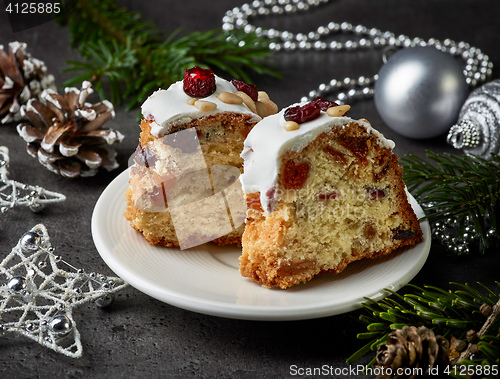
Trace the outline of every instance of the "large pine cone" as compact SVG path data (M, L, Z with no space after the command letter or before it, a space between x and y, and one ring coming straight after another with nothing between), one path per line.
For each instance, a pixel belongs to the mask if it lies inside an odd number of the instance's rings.
M406 326L389 334L386 342L378 348L376 359L376 366L379 370L378 379L395 378L412 378L426 376L431 373L435 376L436 367L440 367L440 373L449 362L449 343L443 336L435 336L434 332L423 326L419 327L418 329L414 326Z
M81 90L74 88L66 88L64 97L53 91L47 90L42 93L42 102L32 98L22 110L28 121L17 125L18 134L28 143L27 148L29 154L37 158L41 164L53 172L69 178L92 176L96 174L99 167L103 167L109 171L117 168L118 164L115 159L116 153L109 145L117 142L121 142L124 137L121 133L115 130L103 128L103 124L115 115L113 105L106 100L93 105L85 101L93 91L90 82L83 82Z
M47 68L44 62L32 57L27 51L27 43L11 42L8 47L8 51L0 44L0 124L3 124L14 121L20 121L22 118L21 107L27 103L30 98L39 98L44 89L50 89L55 90L54 80L54 76L47 74Z

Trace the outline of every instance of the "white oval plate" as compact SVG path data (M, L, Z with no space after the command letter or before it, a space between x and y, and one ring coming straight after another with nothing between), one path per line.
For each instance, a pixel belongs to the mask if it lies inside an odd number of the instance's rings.
M415 276L426 261L431 245L429 222L421 222L424 238L422 243L381 258L364 260L352 263L341 274L323 274L307 283L284 290L264 288L239 274L238 259L242 249L234 246L219 247L212 244L206 244L183 251L177 249L153 246L146 242L142 235L133 229L123 215L125 208L124 193L128 186L128 169L111 182L101 195L95 207L92 218L92 234L96 247L104 261L115 273L137 289L159 300L184 309L206 314L229 318L255 320L295 320L319 318L339 314L360 308L365 296L377 300L387 296L384 288L396 291ZM422 209L411 196L411 204L419 218L424 215Z

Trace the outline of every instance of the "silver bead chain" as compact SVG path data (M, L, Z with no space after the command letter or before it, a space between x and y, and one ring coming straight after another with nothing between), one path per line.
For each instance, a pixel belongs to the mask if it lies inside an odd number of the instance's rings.
M305 33L295 33L277 30L273 28L266 29L261 27L257 27L249 22L253 19L266 16L292 14L303 12L330 2L330 0L256 0L227 11L222 20L222 29L229 32L236 29L242 29L248 33L254 32L259 36L265 36L278 41L269 43L270 50L274 52L319 51L354 51L370 49L386 49L385 52L391 49L420 46L432 46L455 57L463 59L464 63L464 73L468 86L474 87L487 81L491 77L493 65L488 56L479 49L463 41L457 42L447 38L443 41L432 38L426 41L420 37L411 38L405 35L397 36L393 33L375 28L369 28L363 25L354 25L348 22L331 22L312 31ZM373 97L374 91L374 83L378 79L378 75L353 78L347 77L339 80L333 79L326 83L320 84L317 89L310 91L307 96L302 97L301 101L306 101L332 93L336 96L336 102L340 104L350 101ZM354 39L326 42L322 39L335 34L345 34L354 35Z

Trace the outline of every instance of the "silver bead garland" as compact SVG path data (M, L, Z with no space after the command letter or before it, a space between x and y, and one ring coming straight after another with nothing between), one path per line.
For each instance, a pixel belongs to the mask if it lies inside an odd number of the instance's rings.
M463 230L465 231L461 234L458 233L458 226L459 222L457 218L453 217L449 217L439 221L435 221L432 225L432 238L439 241L442 246L449 252L459 255L466 255L470 253L470 245L478 242L480 236L476 233L473 220L469 216L465 216ZM486 233L487 239L492 241L498 238L498 234L495 229L489 229ZM432 208L435 204L421 204L426 208ZM489 218L487 218L487 225L489 225Z
M293 14L307 11L312 8L327 4L331 0L256 0L227 11L222 20L222 28L226 31L241 29L248 33L254 32L260 36L264 36L278 40L269 44L270 50L274 52L317 51L355 51L380 48L389 49L422 46L430 46L456 57L464 60L464 73L468 86L474 87L488 80L492 73L493 65L490 61L488 56L479 49L463 41L457 42L447 38L443 41L432 38L426 41L418 37L412 38L402 34L397 36L393 33L375 28L369 28L363 25L354 25L348 22L331 22L307 33L293 33L289 31L282 31L271 28L267 29L253 25L249 21L263 16ZM302 97L300 101L307 101L331 93L335 94L337 103L341 104L350 101L373 97L374 91L374 84L379 76L375 75L355 78L333 79L326 83L320 84L317 89L310 91L307 96ZM350 34L356 38L343 41L336 41L324 42L325 38L335 34ZM235 39L231 35L228 39Z

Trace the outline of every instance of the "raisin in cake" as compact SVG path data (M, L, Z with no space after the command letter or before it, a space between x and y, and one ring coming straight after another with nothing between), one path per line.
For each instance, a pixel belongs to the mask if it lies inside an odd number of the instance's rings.
M290 107L258 123L248 135L242 155L244 159L244 172L241 179L248 207L246 225L242 239L243 251L240 261L241 274L265 286L286 288L311 279L321 272L339 273L351 262L364 258L373 258L391 253L401 247L416 244L422 240L420 224L408 201L401 166L392 150L395 144L377 131L365 120L355 120L344 115L349 106L339 106L320 97L313 102Z
M166 90L159 90L150 96L142 106L142 115L140 141L130 173L129 187L125 195L127 204L125 216L133 227L142 233L150 244L185 248L209 241L214 236L221 236L221 230L229 233L213 241L219 244L240 243L244 227L245 207L240 183L237 179L242 171L243 160L240 156L244 140L254 125L264 117L277 112L277 107L264 92L258 92L256 86L234 80L230 82L219 77L209 70L195 67L186 71L184 80L173 84ZM240 200L243 204L243 215L238 226L233 215L232 221L228 221L229 204L227 191L231 191L230 183L234 183L232 193L237 194L239 186ZM220 194L225 189L225 198ZM214 231L211 235L207 228Z

